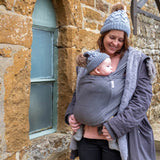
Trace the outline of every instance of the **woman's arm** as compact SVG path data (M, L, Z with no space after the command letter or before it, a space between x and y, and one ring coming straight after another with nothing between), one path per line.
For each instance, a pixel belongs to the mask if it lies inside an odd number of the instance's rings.
M66 111L65 118L65 122L70 125L73 131L76 132L80 127L80 123L78 122L77 121L74 116L73 111L74 106L76 101L76 90L73 95L72 100L68 107Z
M76 120L74 116L73 111L75 105L76 99L76 90L73 95L72 99L66 111L65 118L65 122L69 125L70 125L73 131L76 132L77 132L77 131L80 127L80 123ZM76 70L78 76L78 67L76 67Z
M108 121L108 122L104 124L104 125L110 134L113 139L118 138L133 130L131 129L139 125L141 121L145 118L146 114L147 111L150 105L151 100L152 96L152 87L150 79L147 74L147 72L145 60L140 64L137 85L135 92L128 106L128 107L125 108L124 111Z

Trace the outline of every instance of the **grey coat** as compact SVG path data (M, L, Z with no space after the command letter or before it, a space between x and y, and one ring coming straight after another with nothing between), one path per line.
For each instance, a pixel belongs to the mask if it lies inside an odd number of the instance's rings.
M138 68L136 76L135 87L133 94L129 100L127 106L123 106L125 107L119 112L119 114L107 122L105 125L107 128L113 139L120 138L124 136L125 135L127 135L128 151L128 160L155 160L155 151L153 133L149 123L147 119L146 113L149 107L151 101L152 93L151 77L153 73L155 72L151 73L153 67L147 67L151 59L143 54L141 54L141 56L139 60ZM68 115L72 114L75 101L76 101L75 97L75 93L72 100L72 101L67 109L65 119L67 123L68 123L67 119ZM131 53L134 49L130 47L128 51L130 55Z

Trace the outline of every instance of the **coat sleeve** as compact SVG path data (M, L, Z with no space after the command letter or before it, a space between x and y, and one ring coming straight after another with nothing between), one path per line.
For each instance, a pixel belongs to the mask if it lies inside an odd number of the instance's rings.
M151 81L147 73L146 63L146 59L142 61L139 67L139 72L138 76L137 85L135 92L132 98L129 103L129 104L124 110L124 111L114 117L104 124L113 139L118 138L122 136L131 131L134 127L138 126L141 122L146 116L147 111L150 105L151 100L152 96L152 86Z
M68 125L69 124L68 120L68 116L72 114L73 114L73 110L76 100L76 90L74 93L71 101L70 104L69 104L65 114L65 121Z

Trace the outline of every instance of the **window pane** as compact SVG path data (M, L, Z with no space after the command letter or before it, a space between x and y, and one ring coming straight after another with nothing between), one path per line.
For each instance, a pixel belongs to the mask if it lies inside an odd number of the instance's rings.
M31 70L31 78L53 78L53 32L49 32L40 30L33 29L33 37L32 50L31 65L32 63Z
M31 88L30 105L29 115L30 123L30 132L38 130L44 130L42 129L52 128L52 97L53 87L52 82L48 83L35 83L31 84Z
M48 27L52 28L56 28L56 20L55 11L53 7L52 0L36 0L36 5L35 3L34 11L32 17L34 26L35 25L39 25Z

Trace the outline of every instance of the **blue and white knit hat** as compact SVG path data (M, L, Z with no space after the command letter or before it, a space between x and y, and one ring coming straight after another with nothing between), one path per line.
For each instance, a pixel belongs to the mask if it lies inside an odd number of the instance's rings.
M106 58L110 58L109 55L105 54L107 53L102 53L97 50L96 51L90 50L92 51L88 51L83 54L83 56L87 58L87 63L86 67L88 72L89 73L102 63Z
M105 21L103 27L102 27L100 32L101 34L107 31L112 30L120 30L126 32L129 38L130 32L130 25L128 17L125 10L117 10L119 11L115 11L112 13L110 15Z

